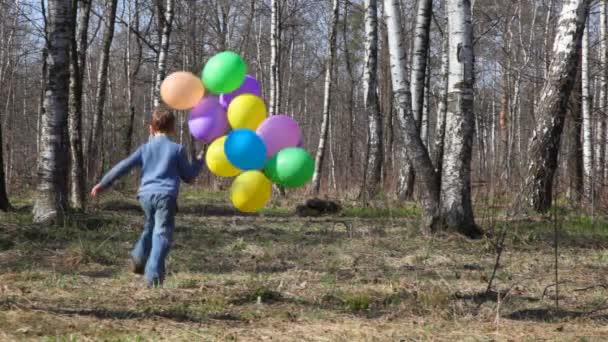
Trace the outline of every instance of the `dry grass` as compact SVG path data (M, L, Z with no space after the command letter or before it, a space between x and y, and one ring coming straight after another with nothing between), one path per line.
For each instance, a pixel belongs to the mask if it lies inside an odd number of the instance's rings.
M416 232L416 219L409 214L397 217L352 210L352 214L336 218L293 219L282 209L258 217L200 216L190 206L197 201L191 194L184 203L178 220L174 247L168 262L169 275L164 289L143 290L140 278L128 272L126 256L140 229L141 217L134 206L106 205L94 215L78 217L61 229L30 226L28 213L14 213L0 218L0 340L88 341L93 340L124 341L172 340L255 341L263 340L304 341L513 340L603 340L608 334L608 227L599 223L590 228L583 219L569 219L564 223L560 265L559 309L554 306L553 252L550 223L541 221L513 223L493 291L485 292L495 257L491 240L469 241L454 235L425 239ZM410 208L395 211L411 213Z

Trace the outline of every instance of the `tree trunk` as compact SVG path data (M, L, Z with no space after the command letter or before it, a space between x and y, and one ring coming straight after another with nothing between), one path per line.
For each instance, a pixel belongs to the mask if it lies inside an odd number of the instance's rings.
M378 86L378 29L377 0L366 0L365 5L365 31L366 35L365 44L365 64L363 77L364 105L364 109L368 118L368 138L363 188L361 194L361 196L364 202L375 197L380 190L382 173L383 151L383 135L382 116L380 112L377 90Z
M570 149L568 159L568 166L570 179L569 198L577 206L581 204L583 189L583 153L581 127L582 127L581 108L581 74L577 72L576 83L571 93L569 110L568 111L570 115L570 123L569 125L570 131L568 135L571 140Z
M133 101L135 89L134 84L134 80L138 73L140 68L142 56L142 48L141 43L136 38L137 48L136 62L133 66L132 36L131 31L139 32L139 0L134 0L134 9L131 13L131 4L128 5L129 17L127 40L125 67L125 75L127 86L127 105L129 113L129 118L126 130L124 144L124 157L130 156L133 139L133 134L135 122L135 114L136 110Z
M280 78L280 52L281 46L280 9L280 0L271 0L271 57L270 66L271 70L270 81L270 98L269 109L270 115L280 114L281 91Z
M442 215L448 228L472 237L477 236L480 232L474 221L471 199L471 191L470 186L472 147L474 131L474 81L473 68L474 64L473 49L473 37L470 1L466 0L448 0L447 4L449 45L449 70L448 79L445 151L443 165L441 189L441 205Z
M584 197L587 201L591 202L594 195L594 164L593 121L591 110L592 110L592 105L590 89L590 65L589 61L590 57L589 40L589 29L585 28L582 40L581 65L582 97L582 135L583 157L583 171Z
M600 4L600 59L600 70L599 85L600 89L599 102L600 106L599 117L599 139L598 143L599 147L598 166L597 178L598 182L602 187L608 177L607 158L608 149L606 147L608 136L608 48L608 1L602 1Z
M563 128L567 102L574 83L578 61L579 49L581 43L589 4L589 0L568 0L564 1L553 49L553 58L548 73L548 77L544 83L540 98L536 105L535 112L538 119L529 147L529 160L528 173L524 191L531 206L538 212L546 212L552 205L552 191L554 177L558 164L558 157L561 135Z
M441 173L443 162L444 151L445 129L447 109L447 93L448 83L449 61L449 41L448 32L444 32L443 35L442 50L441 61L442 65L441 74L441 85L436 118L434 162L436 172L438 173L439 181L441 183ZM447 26L448 19L446 14L445 21Z
M407 151L407 155L411 161L419 177L422 204L424 211L422 229L423 234L429 234L437 230L440 224L439 207L439 189L438 176L433 166L430 156L421 139L412 113L410 89L406 75L406 57L402 33L401 16L399 5L399 0L384 0L384 7L388 30L393 92L395 96L397 115Z
M161 35L160 40L160 45L157 54L157 61L156 74L153 91L153 103L155 108L161 104L160 93L160 86L166 75L166 62L168 53L173 22L174 8L174 4L175 0L167 0L164 7L162 3L163 0L155 0L156 4L158 20Z
M87 146L88 146L87 157L88 155L88 174L90 178L95 180L100 176L103 163L100 163L101 153L103 150L102 140L103 128L103 116L106 98L108 77L108 66L110 58L110 50L112 43L114 34L115 20L118 0L110 0L107 9L105 30L102 45L101 59L97 77L96 104L91 130L89 134Z
M325 158L326 143L328 136L328 132L330 119L331 103L331 91L333 79L333 73L335 61L337 34L337 26L339 15L339 0L333 0L331 26L330 30L328 58L326 65L323 110L323 116L320 135L319 142L315 159L315 168L312 183L312 193L316 195L320 192L321 174Z
M38 159L38 179L37 192L33 209L34 223L57 223L62 220L67 203L66 192L66 185L68 144L66 137L69 85L69 52L73 26L71 8L71 0L48 0L48 28L47 32L48 52L47 64L48 68L45 101L45 111L41 120L41 144L40 155Z
M4 146L2 132L2 125L0 119L0 210L5 211L12 209L7 193L6 182L4 168L4 163L3 152L2 147Z
M430 39L430 26L432 14L432 0L420 0L418 3L418 10L416 20L416 25L412 60L411 81L412 105L413 114L420 128L422 115L425 91L425 85L427 66L428 54Z
M78 33L72 36L70 52L70 78L69 117L68 115L71 160L70 171L70 200L72 208L76 210L84 210L86 203L86 187L83 152L82 137L82 94L84 70L88 45L88 29L91 6L91 0L84 0L82 1L72 0L73 19L74 23L78 17L78 7L80 7L81 15L78 22Z

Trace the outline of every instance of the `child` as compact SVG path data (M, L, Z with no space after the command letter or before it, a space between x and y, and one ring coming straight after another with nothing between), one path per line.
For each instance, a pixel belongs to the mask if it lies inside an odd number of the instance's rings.
M155 109L149 130L152 137L149 142L139 147L137 151L111 169L91 191L91 195L95 197L101 192L110 187L114 181L135 167L141 168L141 182L138 194L138 198L144 211L145 217L144 229L131 254L133 265L133 271L138 274L144 274L147 287L156 287L163 284L165 273L165 260L170 248L174 226L174 218L176 211L176 203L181 179L187 183L192 182L202 169L203 163L200 156L191 164L188 160L183 146L177 144L171 141L167 135L175 133L175 118L173 114L162 109Z

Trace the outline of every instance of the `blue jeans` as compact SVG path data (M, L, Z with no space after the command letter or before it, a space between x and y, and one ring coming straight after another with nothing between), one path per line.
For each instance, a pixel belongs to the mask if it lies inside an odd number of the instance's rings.
M176 211L176 199L172 196L163 194L140 195L139 200L144 211L145 217L144 229L131 254L136 264L145 265L145 278L148 283L158 282L162 283L165 276L165 258L167 257L172 241L172 236L174 228L174 219Z

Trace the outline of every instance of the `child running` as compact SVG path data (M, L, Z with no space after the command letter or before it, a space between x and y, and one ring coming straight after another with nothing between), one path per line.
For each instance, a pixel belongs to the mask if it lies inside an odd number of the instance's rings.
M126 174L135 167L139 167L141 171L141 181L138 194L138 198L144 211L144 229L131 254L133 269L135 273L144 275L146 287L160 287L165 279L165 260L170 249L177 205L176 204L181 180L187 183L192 182L202 170L203 162L200 156L191 163L188 161L184 147L171 141L168 135L175 134L175 118L172 113L163 109L157 108L154 112L149 129L152 137L149 142L141 146L130 156L113 167L91 191L93 198L111 186L115 180Z

